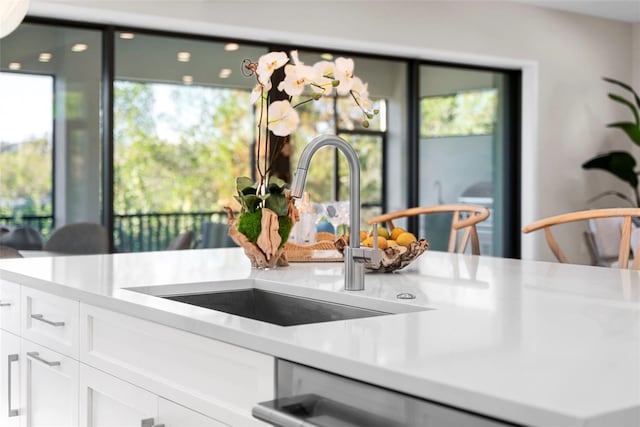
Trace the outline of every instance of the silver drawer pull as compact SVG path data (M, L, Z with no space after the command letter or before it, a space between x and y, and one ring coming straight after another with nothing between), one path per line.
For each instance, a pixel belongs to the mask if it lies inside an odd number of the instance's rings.
M13 305L9 302L6 302L0 301L0 307L7 307Z
M53 361L53 362L45 360L39 356L39 352L27 352L27 355L32 358L45 364L50 367L59 366L61 365L61 362L57 361Z
M19 360L19 354L9 354L8 357L8 382L7 380L8 386L8 417L14 417L19 415L19 409L12 409L12 373L11 364Z
M44 318L43 314L32 314L30 317L32 318L48 324L57 327L61 327L65 325L65 322L59 321L52 321Z
M155 424L154 418L149 418L141 420L141 427L165 427L165 425L163 424Z

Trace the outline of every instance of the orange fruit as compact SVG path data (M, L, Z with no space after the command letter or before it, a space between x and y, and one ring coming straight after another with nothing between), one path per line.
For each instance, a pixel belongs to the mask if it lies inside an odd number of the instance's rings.
M406 231L404 228L400 227L394 227L392 231L390 237L392 240L396 240L400 234L405 233Z
M378 236L378 249L386 249L388 245L387 244L387 239L381 236Z
M411 233L407 232L404 232L397 237L396 242L401 246L407 247L413 242L417 240L415 236Z

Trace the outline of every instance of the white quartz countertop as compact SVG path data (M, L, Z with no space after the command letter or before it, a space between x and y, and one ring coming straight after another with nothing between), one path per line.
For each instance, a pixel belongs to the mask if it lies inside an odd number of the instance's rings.
M343 292L343 263L296 264L268 271L253 270L239 248L146 253L0 260L0 278L66 297L128 314L389 388L516 423L550 426L607 426L640 425L640 272L636 271L459 255L428 251L400 274L366 274L365 292ZM283 327L175 302L127 289L163 286L165 291L199 292L237 285L242 280L257 287L316 298L359 305L363 301L373 308L407 313L359 319ZM412 292L417 298L398 306L397 293Z

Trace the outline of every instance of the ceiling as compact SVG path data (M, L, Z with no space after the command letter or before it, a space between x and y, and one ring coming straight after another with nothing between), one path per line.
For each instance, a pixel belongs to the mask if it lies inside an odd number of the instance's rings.
M611 19L629 22L640 23L640 0L506 0L516 2L525 3L541 7L554 9ZM101 7L111 10L118 10L122 7L125 11L127 1L121 0L41 0L46 2L63 3L80 7L87 6L100 8ZM220 0L189 0L189 2L196 4L207 3L213 3ZM168 2L176 0L137 0L150 5L156 2ZM341 0L344 1L356 1L360 2L373 1L392 1L390 0ZM440 0L419 0L424 2L433 1L442 1ZM275 3L280 0L268 0ZM474 0L481 2L490 0ZM317 1L328 1L326 0L314 0Z
M588 15L617 20L635 23L640 23L640 0L574 0L570 1L556 0L515 0L537 6L561 10Z

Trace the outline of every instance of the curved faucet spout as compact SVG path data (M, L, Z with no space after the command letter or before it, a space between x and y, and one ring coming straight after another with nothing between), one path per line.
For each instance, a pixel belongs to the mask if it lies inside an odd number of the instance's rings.
M313 156L321 147L331 146L340 150L346 158L349 166L349 190L350 194L349 205L350 236L349 241L349 246L345 248L344 256L345 262L345 290L364 290L364 271L362 262L367 262L371 260L370 255L377 252L377 250L370 253L360 248L360 166L357 154L351 145L340 137L329 135L323 135L315 138L305 147L300 157L291 188L292 197L300 198L303 193L308 169Z

